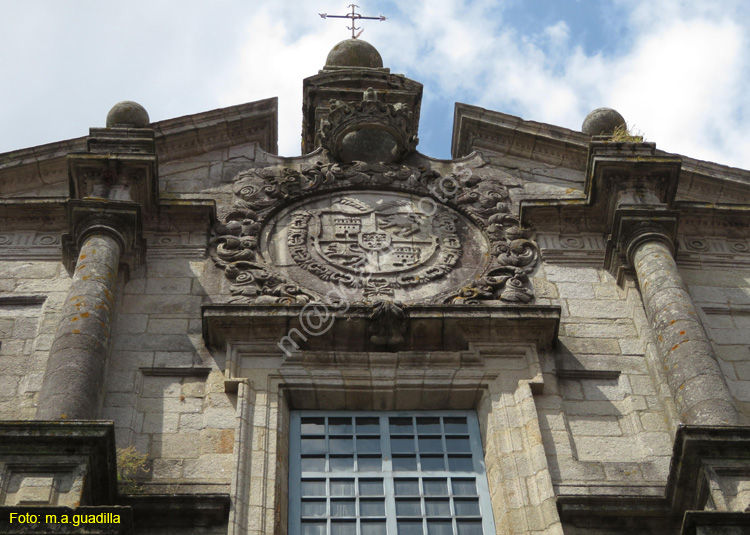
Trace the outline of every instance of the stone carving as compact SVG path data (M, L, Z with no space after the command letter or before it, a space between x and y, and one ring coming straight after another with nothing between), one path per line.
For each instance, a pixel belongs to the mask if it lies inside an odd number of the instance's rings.
M370 339L373 344L381 346L392 346L403 342L406 329L406 323L408 315L402 303L397 301L379 300L373 304L371 317L372 323L369 328L372 335Z
M366 301L403 299L398 293L424 287L433 293L419 297L425 302L470 304L482 301L530 302L534 295L528 278L538 262L538 247L516 217L509 214L508 189L499 181L459 168L448 176L428 167L354 161L349 163L316 162L296 168L269 167L249 170L237 176L233 192L237 198L234 207L215 227L210 249L211 257L232 282L231 291L235 302L301 303L330 300L324 288L306 283L311 277L330 285L358 290L356 300ZM261 230L270 226L282 225L289 263L282 274L261 244ZM485 250L479 256L462 260L467 248L458 229L458 211L484 233L489 252L477 239L472 239L474 251ZM295 201L328 191L330 204L294 205ZM480 271L463 279L475 281L458 291L457 269L466 269L469 264ZM290 265L309 276L290 278ZM430 284L445 279L445 289L434 291ZM283 225L278 220L279 209L288 206ZM357 190L361 193L333 194L343 190Z
M362 102L349 103L338 100L331 100L329 114L322 124L318 136L318 143L328 150L335 159L345 161L352 158L373 159L390 162L399 161L415 150L418 143L417 132L417 124L414 119L414 115L408 104L402 103L391 104L378 101L376 93L371 87L364 91Z
M424 213L407 198L369 204L355 197L345 197L328 208L304 211L293 214L287 232L287 246L293 260L301 267L321 279L353 288L359 287L366 278L365 296L394 296L394 289L420 286L443 277L450 272L461 256L461 244L456 225L456 216L440 208L431 213Z

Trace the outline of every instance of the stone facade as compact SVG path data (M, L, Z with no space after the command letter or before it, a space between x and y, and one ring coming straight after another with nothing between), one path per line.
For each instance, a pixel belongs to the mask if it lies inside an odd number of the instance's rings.
M735 534L750 531L750 261L750 172L658 151L653 143L615 141L461 104L456 106L452 161L434 160L415 151L422 85L367 61L350 66L333 63L304 82L304 156L291 158L276 156L276 100L272 99L161 122L131 124L114 108L105 128L92 128L89 137L4 154L0 162L0 508L2 530L14 532L6 517L18 505L63 514L68 508L123 515L122 525L105 532L287 535L290 521L290 410L438 411L471 409L478 417L492 512L498 535ZM147 456L145 464L118 485L116 452L131 447ZM83 531L49 524L37 532Z

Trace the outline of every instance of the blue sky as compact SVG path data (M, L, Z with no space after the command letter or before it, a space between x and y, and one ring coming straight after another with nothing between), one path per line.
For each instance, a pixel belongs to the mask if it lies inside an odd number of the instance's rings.
M416 0L409 2L360 0L360 14L388 16L388 22L363 22L363 38L378 48L386 66L424 84L419 151L434 157L449 158L454 103L458 101L578 130L587 112L602 105L618 109L629 124L662 149L750 170L750 3L745 0L699 0ZM278 95L281 155L299 155L302 79L319 71L331 46L347 37L346 21L318 18L317 12L339 14L349 10L341 0L294 1L252 0L134 0L118 3L95 0L0 0L4 15L0 23L0 66L5 74L0 90L0 152L86 135L90 126L103 126L108 109L119 100L136 100L146 107L153 121L166 119Z

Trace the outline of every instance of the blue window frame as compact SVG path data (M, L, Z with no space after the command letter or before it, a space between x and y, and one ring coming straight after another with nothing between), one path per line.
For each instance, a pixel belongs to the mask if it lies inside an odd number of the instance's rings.
M352 411L291 411L289 534L296 535L490 535L495 533L477 416L471 411L356 412Z

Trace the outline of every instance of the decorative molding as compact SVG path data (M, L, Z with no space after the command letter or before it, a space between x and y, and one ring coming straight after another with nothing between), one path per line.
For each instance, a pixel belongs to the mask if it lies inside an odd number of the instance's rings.
M579 380L583 379L604 380L618 380L622 372L618 370L561 370L559 369L554 372L558 379L562 379Z
M183 377L204 377L210 374L212 369L209 367L140 367L139 369L143 376L160 376Z
M23 231L20 230L0 233L0 258L29 260L59 260L62 253L62 242L60 233L54 233L35 231Z
M601 266L605 256L606 246L606 241L603 235L597 234L563 235L559 234L537 234L536 239L540 249L541 258L546 262L556 264L585 264Z
M40 295L0 295L0 306L38 306L44 304L48 296Z

